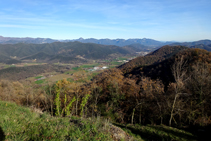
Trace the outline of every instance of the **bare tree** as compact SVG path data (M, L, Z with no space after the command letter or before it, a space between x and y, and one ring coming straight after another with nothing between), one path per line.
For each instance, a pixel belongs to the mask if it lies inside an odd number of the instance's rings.
M189 120L195 123L197 122L201 124L206 124L205 120L201 120L201 121L198 119L209 119L210 108L211 103L210 105L211 98L210 93L211 95L211 88L210 90L211 84L211 69L210 65L207 63L201 62L197 62L192 66L191 79L188 80L188 84L190 85L187 86L191 91L193 95L192 100L195 104L193 105L191 110L189 110ZM197 117L198 121L196 119Z
M171 69L175 80L175 84L173 85L175 92L173 103L171 109L170 117L169 122L169 126L171 126L172 121L174 114L176 104L177 100L177 99L180 95L184 95L188 93L183 93L182 91L184 88L184 82L189 79L188 78L186 74L187 73L186 64L187 66L187 61L185 61L183 57L182 55L180 59L179 57L177 61L176 59L174 64L173 64Z
M97 87L99 86L95 83L97 82L94 82L91 87L92 88L92 92L93 104L91 105L92 107L92 117L94 117L94 113L98 112L97 111L97 105L99 101L99 97L102 90L102 88L101 87Z

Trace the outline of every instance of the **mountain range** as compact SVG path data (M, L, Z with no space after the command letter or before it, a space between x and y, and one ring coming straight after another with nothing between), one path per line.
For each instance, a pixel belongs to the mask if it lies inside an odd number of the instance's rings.
M138 48L143 48L147 49L152 48L157 48L166 45L178 45L190 47L198 45L205 45L207 46L211 45L211 40L208 40L208 39L190 42L177 42L169 41L163 42L152 39L145 38L141 39L118 39L100 39L90 38L86 39L82 38L69 40L58 40L47 38L32 38L28 37L24 38L10 37L6 37L0 36L0 44L15 44L19 43L36 44L41 44L57 42L72 42L77 41L83 43L92 43L106 45L113 45L122 47L127 46ZM202 49L208 47L203 47L201 46Z
M28 37L24 38L10 37L6 37L0 36L0 44L10 44L25 43L31 43L35 44L50 43L57 42L60 40L56 40L48 38L32 38Z
M129 40L121 39L93 39L95 38L86 39L80 38L76 40L56 40L48 38L20 38L6 37L0 36L0 62L11 64L19 63L24 60L31 60L35 59L39 62L43 62L43 61L48 63L61 62L67 63L86 62L90 60L107 59L112 57L110 56L116 56L121 55L119 56L130 55L135 54L142 51L150 52L163 46L167 44L170 46L181 46L181 48L187 47L192 48L198 48L207 50L211 52L211 40L203 40L191 42L181 42L183 43L178 42L172 43L174 42L162 42L151 39L145 39L147 38L139 39L127 39ZM158 56L154 55L156 59L160 59ZM172 47L170 51L174 52ZM152 59L151 57L148 58Z
M126 39L128 40L122 39L96 39L92 38L86 39L81 38L74 40L77 41L85 43L94 43L98 44L111 45L121 46L121 47L133 44L139 44L150 47L161 47L161 46L173 43L174 42L163 42L152 39L142 38L144 39ZM65 40L68 41L74 41L72 40Z
M189 47L201 44L206 45L211 45L211 40L205 39L206 40L202 40L190 42L178 42L170 44L171 45L180 45Z
M133 54L138 51L140 51L140 49L133 47L135 48L125 47L120 47L112 45L103 45L91 43L83 43L75 41L76 42L56 42L52 43L36 44L28 44L24 43L12 44L0 44L0 62L9 63L13 62L12 64L18 63L19 61L24 60L32 60L36 59L36 61L47 62L62 62L67 63L74 62L85 62L91 60L106 59L111 58L112 54L113 56L124 55L129 55Z
M128 40L122 39L96 39L92 38L86 39L81 38L77 39L69 40L56 40L48 38L30 38L28 37L24 38L6 37L0 36L0 44L8 44L25 43L41 44L45 43L62 42L72 42L76 41L84 43L91 43L107 45L112 45L121 46L121 47L133 44L139 44L144 45L150 47L160 47L164 45L174 43L172 42L162 42L152 39L142 38L144 39L126 39Z

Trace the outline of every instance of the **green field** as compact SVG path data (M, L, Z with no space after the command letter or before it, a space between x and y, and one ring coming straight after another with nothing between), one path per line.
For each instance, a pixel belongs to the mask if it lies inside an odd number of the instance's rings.
M42 76L36 76L35 79L38 79L44 77Z
M118 62L114 61L110 63L113 65L117 65L116 66L123 64L122 62Z
M41 84L45 82L45 80L43 79L41 80L39 80L35 81L35 84Z
M13 67L17 67L14 65L6 65L5 64L4 69L6 68Z
M92 68L98 66L100 64L85 64L80 66L82 68Z
M80 68L81 67L73 67L72 70L78 71Z
M123 57L119 57L118 60L127 60L127 58Z

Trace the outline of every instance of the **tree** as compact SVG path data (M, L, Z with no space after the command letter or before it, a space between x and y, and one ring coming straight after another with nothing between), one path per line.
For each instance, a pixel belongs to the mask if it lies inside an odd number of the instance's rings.
M210 91L211 83L211 67L208 63L202 62L198 62L191 66L192 73L191 71L191 77L188 81L188 83L187 87L192 93L193 94L191 104L190 102L191 108L189 111L189 118L188 116L189 121L196 123L196 122L200 124L207 124L206 121L210 118L211 112L210 108L211 104L210 105L211 99L211 89Z
M184 87L184 82L188 80L187 73L187 61L184 60L184 56L181 56L181 57L177 59L179 60L175 60L174 64L173 64L171 69L172 71L173 77L174 75L175 84L170 84L173 86L175 91L174 98L171 109L169 122L169 126L171 126L172 120L175 113L174 113L176 105L177 100L180 95L184 95L188 93L183 93Z

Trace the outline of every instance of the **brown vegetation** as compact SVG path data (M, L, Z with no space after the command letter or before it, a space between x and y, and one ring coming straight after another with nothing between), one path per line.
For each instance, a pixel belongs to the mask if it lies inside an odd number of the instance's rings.
M18 82L0 81L0 99L14 101L17 103L25 105L32 105L55 113L55 98L59 95L60 109L61 111L66 109L68 103L75 97L76 100L74 101L70 110L72 115L88 117L100 115L121 123L162 124L173 126L196 125L204 126L211 125L211 93L210 89L211 85L211 53L200 49L189 49L180 52L173 56L159 63L146 66L137 66L126 73L117 68L108 70L96 76L91 83L83 85L74 82L70 82L65 80L59 81L55 84L48 84L43 91L35 90L31 87L26 87ZM90 95L87 102L84 100L87 95ZM82 110L82 104L86 107ZM64 112L62 115L67 116Z

